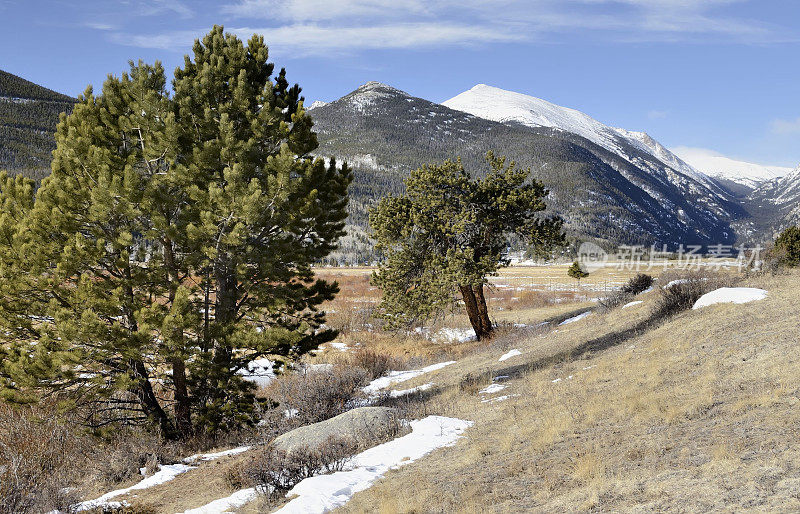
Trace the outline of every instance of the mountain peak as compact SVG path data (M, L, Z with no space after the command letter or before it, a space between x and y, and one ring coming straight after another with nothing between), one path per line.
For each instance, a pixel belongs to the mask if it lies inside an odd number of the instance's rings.
M362 85L357 88L355 92L363 93L376 91L374 92L390 93L399 94L403 96L411 96L405 92L383 83L375 81L369 81Z
M547 127L575 134L584 138L611 152L619 155L626 160L630 159L623 147L629 145L654 157L674 170L709 184L708 178L681 160L644 132L635 132L608 126L580 111L555 104L539 98L482 84L478 85L442 103L446 106L483 118L502 123L512 122L531 127Z

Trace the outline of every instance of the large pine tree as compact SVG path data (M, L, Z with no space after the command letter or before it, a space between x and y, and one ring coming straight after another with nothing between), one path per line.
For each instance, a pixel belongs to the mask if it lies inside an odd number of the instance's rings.
M96 426L125 419L153 421L169 436L187 436L199 428L212 431L254 421L253 387L239 376L249 361L265 356L287 360L303 354L336 336L323 327L324 317L316 308L337 293L337 284L315 279L310 265L330 253L343 233L350 171L308 156L317 147L311 120L303 109L299 86L290 87L282 70L275 78L263 39L255 36L246 44L216 27L194 46L194 54L175 75L173 96L168 95L163 68L139 63L120 78L109 77L98 97L88 90L70 115L59 123L52 170L33 200L33 183L3 178L0 241L0 320L3 336L2 392L6 398L27 402L55 392L72 402L91 406L89 424Z
M530 177L530 170L517 168L514 163L488 152L487 157L488 170L482 178L472 177L463 167L460 161L447 161L440 165L427 165L412 172L406 181L406 191L403 195L386 197L370 213L370 224L379 249L384 252L385 258L378 272L373 275L373 282L383 289L382 314L390 328L422 321L454 304L454 291L459 292L477 339L489 338L493 329L483 291L489 277L510 263L506 255L512 238L521 238L534 247L550 247L564 242L561 219L541 216L548 192L541 183Z

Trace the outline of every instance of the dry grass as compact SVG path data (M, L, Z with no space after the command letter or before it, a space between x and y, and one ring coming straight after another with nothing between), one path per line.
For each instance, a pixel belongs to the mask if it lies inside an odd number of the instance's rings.
M800 445L796 437L800 388L800 355L796 348L800 317L796 312L800 275L751 278L746 285L765 288L771 293L765 301L744 305L721 305L683 313L655 328L626 332L650 314L657 292L645 294L645 304L613 311L516 343L524 355L501 363L496 361L502 349L490 347L423 379L436 382L438 390L424 399L425 412L473 419L476 425L459 444L399 470L355 498L342 510L354 512L659 511L757 510L762 511L795 511L800 509ZM467 373L510 374L504 394L519 394L502 402L482 403L474 388L463 391L461 380ZM586 351L586 340L611 340L604 348ZM419 404L406 404L409 413L422 408Z
M497 279L489 298L493 318L503 323L492 342L448 344L415 334L380 332L367 317L350 316L346 310L375 304L380 294L368 285L368 270L323 270L341 282L343 293L332 305L349 351L327 348L309 361L367 368L373 376L386 368L416 367L443 360L457 360L455 364L402 384L405 389L433 381L435 387L415 396L385 400L413 418L436 414L475 420L475 425L455 447L444 449L389 474L369 490L360 493L342 510L356 512L640 511L671 510L792 510L800 507L800 446L795 444L794 429L800 417L793 412L800 394L800 364L793 347L800 321L795 313L800 275L748 278L748 284L770 290L769 298L756 304L723 306L682 313L660 324L651 322L659 291L639 295L644 304L591 315L582 321L558 327L560 321L597 305L590 300L604 293L605 284L622 285L637 271L600 270L578 290L562 269L554 268L513 268ZM228 495L243 485L230 480L254 456L249 453L201 464L202 468L179 476L173 481L138 493L136 506L159 512L180 512ZM454 314L430 328L468 327L466 317ZM265 512L277 506L262 498L242 509L247 512ZM492 396L479 392L502 375L506 389ZM523 354L498 363L498 357L514 347ZM481 402L501 395L511 395L506 401ZM529 328L514 328L511 323L526 323Z

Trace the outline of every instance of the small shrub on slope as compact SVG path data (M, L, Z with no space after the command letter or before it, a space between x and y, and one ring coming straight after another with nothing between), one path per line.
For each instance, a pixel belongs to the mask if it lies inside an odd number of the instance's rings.
M257 454L241 471L246 479L262 493L270 495L282 495L302 480L315 475L340 471L352 456L358 451L359 447L353 440L346 438L332 437L326 443L315 449L303 448L290 453L271 447L266 448Z
M0 404L0 484L0 513L48 512L56 509L67 511L70 504L77 500L72 496L74 476L80 465L86 450L83 446L83 441L47 412L31 409L15 409Z
M329 370L311 371L307 373L294 373L282 376L271 383L265 390L266 397L279 405L279 409L297 425L304 425L326 420L346 411L353 401L363 396L360 388L368 382L369 374L366 369L355 367L336 366Z
M640 273L633 277L622 287L622 291L634 295L641 293L645 291L653 285L653 277L646 274Z
M653 316L654 319L662 319L692 308L695 302L703 295L711 291L730 284L731 279L715 274L705 274L701 272L690 272L676 276L678 277L668 282L666 286L660 288L660 293ZM671 275L663 275L662 280L666 277Z
M653 278L649 275L640 273L630 279L622 288L599 300L600 309L607 311L629 302L636 295L648 289L653 284Z

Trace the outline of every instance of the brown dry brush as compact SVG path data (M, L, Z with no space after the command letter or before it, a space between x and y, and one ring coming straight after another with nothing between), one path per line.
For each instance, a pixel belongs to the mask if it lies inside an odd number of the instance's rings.
M287 374L279 377L262 390L262 394L275 404L276 410L275 416L284 415L296 426L314 423L331 418L348 410L355 401L364 397L361 388L368 382L369 372L362 368L335 365L329 369Z
M0 492L0 513L48 512L54 510L65 510L77 500L75 471L86 464L89 450L84 439L80 438L64 424L45 410L31 407L14 408L0 403Z

